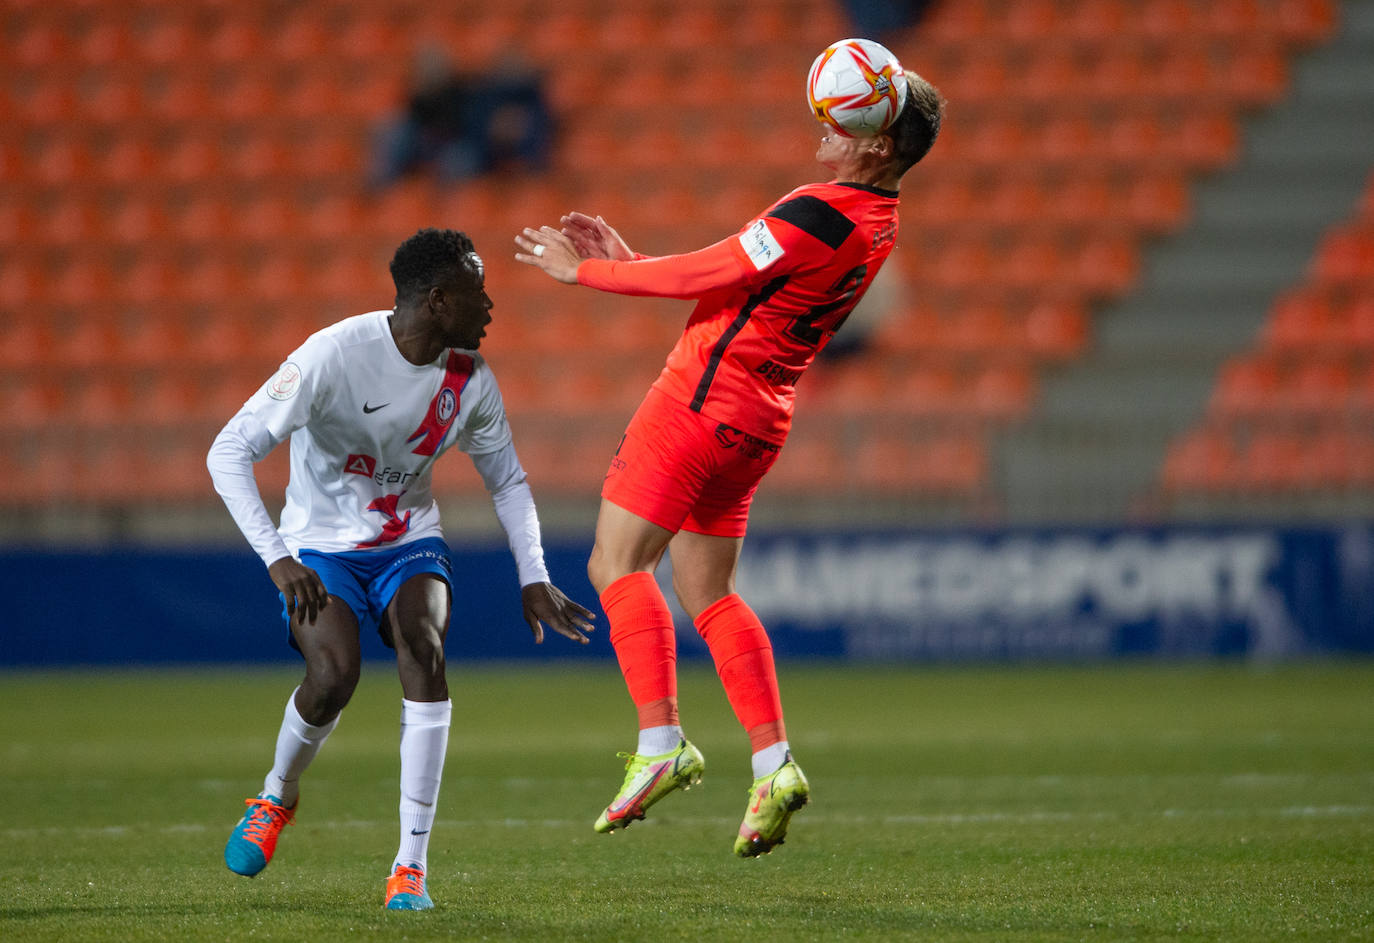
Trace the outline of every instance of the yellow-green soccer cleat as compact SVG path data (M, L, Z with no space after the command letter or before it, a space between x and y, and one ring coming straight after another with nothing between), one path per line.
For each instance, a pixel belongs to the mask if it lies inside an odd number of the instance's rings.
M626 758L626 774L620 791L596 821L594 828L598 833L607 833L644 818L647 809L675 789L686 789L700 781L704 770L704 759L700 751L684 738L673 752L655 756L643 756L632 753L620 753L616 755Z
M769 853L775 846L782 844L792 815L808 803L810 799L809 783L800 769L790 758L772 774L755 780L749 791L749 803L734 846L734 854L747 858Z

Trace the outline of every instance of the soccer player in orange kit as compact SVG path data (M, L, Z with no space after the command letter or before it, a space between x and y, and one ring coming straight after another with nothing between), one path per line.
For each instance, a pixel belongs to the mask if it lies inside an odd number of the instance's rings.
M733 586L752 496L785 441L792 419L796 383L868 288L897 238L900 179L930 150L940 129L945 103L935 86L907 70L908 95L902 111L886 131L870 137L846 137L827 127L815 157L835 178L793 190L728 238L696 252L652 258L635 253L604 219L573 212L561 220L562 228L525 229L516 238L517 260L540 268L558 281L620 294L697 299L685 330L627 429L606 476L588 572L610 622L609 635L639 717L640 737L620 791L600 817L595 830L606 833L643 817L648 807L674 790L698 781L705 766L700 752L684 737L678 714L675 637L670 608L652 576L666 548L672 557L674 592L708 647L732 708L751 739L754 782L733 852L751 858L782 844L791 816L809 801L809 784L789 751L771 644L762 623Z

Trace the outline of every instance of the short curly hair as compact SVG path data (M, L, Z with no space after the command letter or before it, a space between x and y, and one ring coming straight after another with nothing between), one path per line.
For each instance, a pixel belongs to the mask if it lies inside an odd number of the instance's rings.
M465 233L447 229L424 228L420 230L400 244L394 254L389 267L398 300L410 299L427 293L432 286L464 274L474 277L480 275L481 265L471 240Z

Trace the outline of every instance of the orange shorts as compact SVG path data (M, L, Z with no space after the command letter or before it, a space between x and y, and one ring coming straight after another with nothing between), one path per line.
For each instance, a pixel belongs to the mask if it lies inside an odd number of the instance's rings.
M744 537L750 503L760 481L779 455L780 446L708 418L652 387L630 422L607 472L601 497L665 529L725 537Z

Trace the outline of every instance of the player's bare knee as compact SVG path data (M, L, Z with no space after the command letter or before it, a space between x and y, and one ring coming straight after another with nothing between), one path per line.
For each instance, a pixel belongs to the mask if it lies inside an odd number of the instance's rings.
M307 662L307 682L303 687L313 696L317 712L331 715L335 714L346 706L358 684L360 677L360 661L344 653L316 652Z

